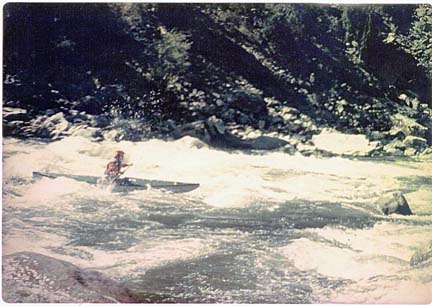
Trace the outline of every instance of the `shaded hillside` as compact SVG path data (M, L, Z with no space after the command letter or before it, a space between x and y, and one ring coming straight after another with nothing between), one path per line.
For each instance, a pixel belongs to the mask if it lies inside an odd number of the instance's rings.
M430 44L432 17L430 6L365 6L359 7L292 4L43 4L9 3L4 8L4 106L23 109L18 114L12 110L4 128L5 135L53 137L50 128L37 128L48 121L65 120L62 126L81 125L121 131L114 138L136 140L148 137L194 135L209 141L245 139L252 133L299 137L304 142L326 125L350 133L372 134L389 131L396 126L392 116L398 113L428 129L430 125L431 85ZM430 131L417 136L431 139ZM96 133L103 138L103 130Z

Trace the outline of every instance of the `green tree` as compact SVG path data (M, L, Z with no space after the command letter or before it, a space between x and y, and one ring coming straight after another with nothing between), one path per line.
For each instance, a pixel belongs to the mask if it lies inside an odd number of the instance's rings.
M426 68L428 72L430 78L432 78L432 5L428 4L426 5L420 5L415 11L413 18L412 26L409 33L408 38L409 44L406 46L408 50L418 62L418 63Z
M188 41L188 36L175 30L167 30L161 26L159 28L161 34L160 39L155 42L153 46L156 58L150 70L151 76L154 81L158 82L161 87L165 88L169 88L175 85L187 71L190 66L189 58L189 54L188 52L191 46L191 42Z

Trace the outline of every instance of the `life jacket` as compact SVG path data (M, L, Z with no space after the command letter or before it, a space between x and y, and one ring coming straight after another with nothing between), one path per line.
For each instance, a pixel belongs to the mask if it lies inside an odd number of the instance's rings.
M106 167L105 174L105 175L110 176L118 176L120 173L122 164L121 163L119 160L116 160L109 162Z

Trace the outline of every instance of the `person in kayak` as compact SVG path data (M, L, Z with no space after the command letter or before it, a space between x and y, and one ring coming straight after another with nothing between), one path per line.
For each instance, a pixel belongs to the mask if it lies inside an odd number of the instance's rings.
M133 164L128 164L123 162L125 153L124 152L119 150L120 151L116 151L114 158L114 160L109 162L106 167L104 175L109 179L112 180L118 179L120 175L124 173L124 170L122 173L122 168L127 167L132 165Z

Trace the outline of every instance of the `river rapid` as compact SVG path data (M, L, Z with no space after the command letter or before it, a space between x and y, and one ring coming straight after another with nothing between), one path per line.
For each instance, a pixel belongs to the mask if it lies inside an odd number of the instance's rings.
M32 140L3 139L3 256L22 251L31 251L70 262L82 268L95 270L123 283L132 291L139 294L156 294L164 297L163 302L233 303L430 303L432 299L432 266L410 267L410 258L417 249L430 241L432 236L432 160L364 160L306 157L278 152L248 152L215 150L188 136L176 141L151 140L144 142L95 142L79 137L69 137L59 141L48 143ZM130 177L201 183L200 189L187 193L174 194L153 190L122 194L66 178L32 180L32 170L71 174L102 175L106 164L118 149L125 150L127 161L134 164L126 173ZM404 192L414 216L383 216L373 204L384 192L398 190Z

